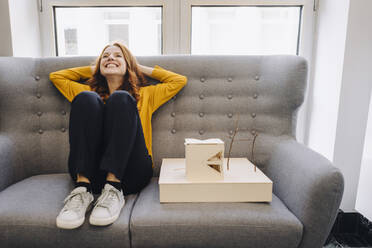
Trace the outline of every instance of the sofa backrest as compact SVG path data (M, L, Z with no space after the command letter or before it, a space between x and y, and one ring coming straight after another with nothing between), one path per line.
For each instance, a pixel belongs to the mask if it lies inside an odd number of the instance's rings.
M220 55L166 55L162 56L137 56L138 63L150 66L158 65L164 68L186 76L189 82L177 95L162 106L154 113L152 121L153 129L153 154L155 165L155 175L159 175L162 158L170 158L185 157L184 138L196 138L200 139L219 138L225 142L225 156L227 156L235 124L239 114L239 130L235 138L231 153L231 157L247 157L264 170L272 147L279 140L285 138L295 138L296 117L297 111L304 99L307 77L307 62L303 57L288 55L253 56L243 55L236 56ZM95 57L20 58L0 57L0 134L8 136L14 141L18 158L14 166L16 180L38 174L66 172L69 150L68 131L69 123L70 103L49 80L49 73L66 68L88 65L94 61ZM253 136L257 135L252 158ZM149 79L153 83L159 82Z

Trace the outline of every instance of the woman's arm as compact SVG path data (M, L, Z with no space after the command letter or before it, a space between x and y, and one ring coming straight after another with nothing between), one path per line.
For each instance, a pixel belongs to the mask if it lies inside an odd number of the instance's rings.
M151 97L149 102L152 108L152 112L156 111L159 107L170 99L175 95L186 85L187 81L187 77L165 69L157 65L153 68L145 66L140 66L142 72L148 76L162 82L155 85L146 86L145 88L149 93Z
M83 91L90 90L90 86L85 84L78 83L78 81L83 80L89 79L92 75L92 70L90 66L86 66L82 67L79 67L66 69L50 73L49 77L52 82L61 93L71 102L76 95Z
M150 76L150 78L153 71L154 68L146 66L145 66L138 64L137 64L141 72L145 74L146 76Z

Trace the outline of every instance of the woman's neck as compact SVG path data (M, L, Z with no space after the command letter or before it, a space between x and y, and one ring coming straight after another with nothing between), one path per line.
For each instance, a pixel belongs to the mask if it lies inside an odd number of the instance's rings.
M123 78L124 77L110 76L112 77L108 76L106 78L110 93L110 95L117 89L121 86Z

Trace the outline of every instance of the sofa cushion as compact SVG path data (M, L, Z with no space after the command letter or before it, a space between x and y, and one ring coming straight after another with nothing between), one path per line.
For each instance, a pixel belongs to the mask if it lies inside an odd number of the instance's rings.
M303 227L301 223L274 194L271 203L159 203L159 197L158 178L154 177L150 183L140 194L133 209L130 224L132 243L132 247L136 248L143 247L215 247L266 247L285 248L298 247L301 240Z
M104 227L91 226L88 221L90 212L88 213L84 224L79 228L72 230L65 230L56 228L56 217L63 206L63 200L73 188L73 183L68 174L50 174L30 177L11 186L0 192L0 247L91 247L97 247L105 244L105 247L130 247L128 225L130 213L135 199L138 195L130 195L126 196L126 203L118 220L110 226Z

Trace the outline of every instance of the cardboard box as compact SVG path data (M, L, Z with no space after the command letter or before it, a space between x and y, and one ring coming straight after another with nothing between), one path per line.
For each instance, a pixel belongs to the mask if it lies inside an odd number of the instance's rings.
M224 156L224 142L219 139L212 139L202 140L187 138L185 141L186 174L187 179L191 181L203 181L207 180L212 181L218 181L223 180L224 176L223 162Z
M272 181L258 168L254 172L254 165L246 158L230 158L229 171L226 170L227 158L224 159L224 179L219 181L191 181L186 178L186 162L184 158L177 158L173 159L163 159L159 180L160 203L183 202L272 202Z

